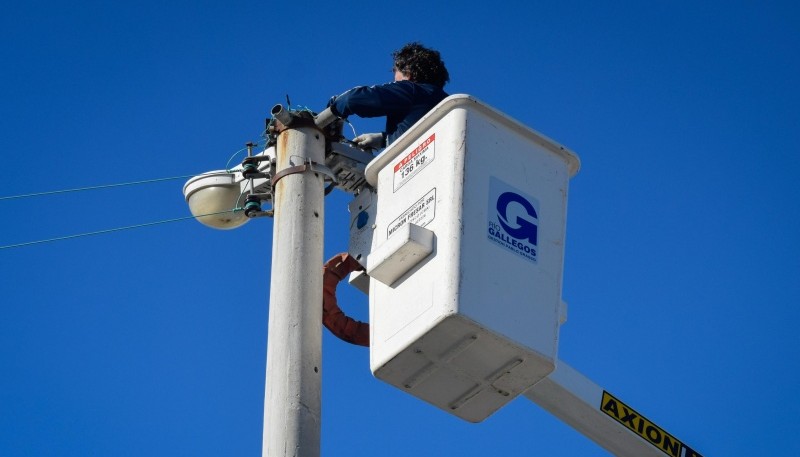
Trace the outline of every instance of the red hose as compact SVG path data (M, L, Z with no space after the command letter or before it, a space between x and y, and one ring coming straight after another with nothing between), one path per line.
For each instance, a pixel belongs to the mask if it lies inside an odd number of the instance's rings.
M338 305L336 295L336 287L341 280L354 271L360 271L364 268L351 256L347 253L340 253L327 261L323 268L323 324L335 335L345 341L357 345L369 347L369 324L358 321L344 314Z

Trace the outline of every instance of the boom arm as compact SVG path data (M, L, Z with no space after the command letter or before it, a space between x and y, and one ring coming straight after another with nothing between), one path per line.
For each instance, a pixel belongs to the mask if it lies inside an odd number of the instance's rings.
M571 367L563 362L559 361L555 371L526 391L523 395L615 455L621 457L702 457L701 455L612 395Z

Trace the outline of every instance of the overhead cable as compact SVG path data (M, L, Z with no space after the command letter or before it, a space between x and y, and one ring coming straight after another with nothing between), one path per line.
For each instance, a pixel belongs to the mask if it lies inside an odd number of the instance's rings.
M186 220L221 214L244 210L238 207L231 210L222 211L214 213L205 214L200 216L189 216L133 225L77 234L26 242L8 245L0 246L0 250L14 248L22 247L53 242L76 238L85 237L109 233L133 229L157 225Z
M196 175L181 175L183 176L178 176L145 180L121 183L101 185L76 188L51 191L40 192L0 197L0 201L44 196L65 193L93 190L108 188L127 186L173 180L190 178Z

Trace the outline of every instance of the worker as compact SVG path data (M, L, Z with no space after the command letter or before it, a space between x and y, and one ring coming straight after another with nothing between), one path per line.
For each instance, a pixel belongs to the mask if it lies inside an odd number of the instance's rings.
M443 89L450 77L438 51L428 48L417 42L412 42L392 53L394 78L394 82L372 86L359 86L331 98L327 106L336 117L345 118L352 114L362 117L386 117L385 131L378 133L368 133L357 136L353 141L362 149L378 149L386 147L400 136L448 95Z

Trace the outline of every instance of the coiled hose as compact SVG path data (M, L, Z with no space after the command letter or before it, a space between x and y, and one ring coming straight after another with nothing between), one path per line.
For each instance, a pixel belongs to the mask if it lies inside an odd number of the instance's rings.
M364 270L362 266L351 256L347 253L340 253L328 260L323 267L323 323L326 328L339 338L352 344L369 347L369 324L358 321L348 316L339 308L336 296L336 288L340 281L352 272Z

